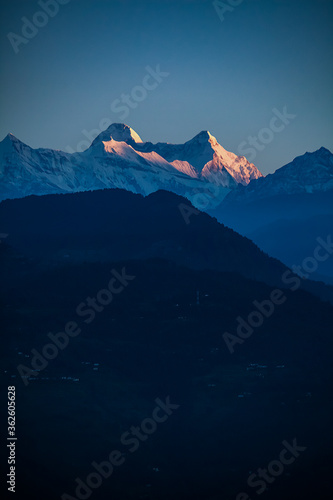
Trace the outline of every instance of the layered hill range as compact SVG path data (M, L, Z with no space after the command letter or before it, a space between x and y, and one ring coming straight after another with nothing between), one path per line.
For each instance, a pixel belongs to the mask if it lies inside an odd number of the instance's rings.
M160 189L167 190L186 197L192 201L194 205L198 205L198 194L214 191L215 195L210 197L213 206L217 206L229 192L239 185L246 185L252 180L262 177L260 171L243 156L238 156L224 149L209 132L203 131L184 144L177 144L143 142L137 133L127 125L114 123L97 137L86 151L72 154L48 149L33 149L9 133L0 144L0 200L23 197L29 195L66 193L109 188L121 188L139 194L147 195Z
M178 206L189 201L170 192L160 191L145 197L118 189L30 197L0 202L1 229L9 235L0 245L0 307L2 332L3 388L16 384L24 417L20 423L20 437L25 443L19 455L21 489L34 493L29 498L50 500L86 498L75 493L77 471L85 471L92 457L106 458L123 431L151 415L155 396L170 394L171 404L181 405L160 432L155 432L153 445L144 446L130 456L130 461L91 498L121 500L133 498L166 500L234 498L253 459L253 450L258 449L257 464L267 463L268 457L276 456L277 436L293 436L296 426L301 445L307 444L305 464L291 482L273 485L278 494L264 496L265 500L330 498L318 493L318 477L333 467L328 451L332 448L332 405L326 389L332 385L332 306L317 299L313 292L326 300L332 299L332 288L302 279L302 289L291 291L296 279L281 263L265 255L251 242L200 211L192 215L190 225L184 222ZM32 367L32 356L51 348L53 358L29 378L25 387L18 374L18 366ZM69 325L79 325L78 336L69 339L69 346L61 340ZM232 354L225 341L226 332L237 340ZM256 313L252 329L239 330L241 320L246 323ZM281 297L277 289L281 290L282 298L272 312L270 297ZM124 492L129 466L133 472L128 493ZM35 480L36 463L42 471L40 482ZM165 494L155 496L157 484L162 484ZM41 401L40 418L36 420L36 401ZM115 288L111 272L117 272L120 279ZM161 482L153 468L156 464L161 468ZM258 325L258 307L265 317ZM58 478L49 492L55 470ZM175 467L175 445L179 448Z
M187 225L179 206L186 203L192 207L186 199L166 191L159 191L145 197L125 190L107 189L87 192L26 197L22 199L6 200L0 203L1 230L9 236L0 245L0 256L4 257L0 271L3 282L11 267L11 281L14 267L20 269L22 257L27 258L32 274L35 266L43 268L92 262L108 262L161 260L194 270L235 273L253 281L284 288L295 280L291 271L279 261L270 257L259 249L253 242L220 223L204 212L194 211ZM333 288L310 280L299 280L299 287L333 304ZM227 289L231 288L235 291L229 282Z
M218 207L207 208L208 212L222 222L243 235L248 237L267 253L277 258L289 266L300 265L304 259L312 258L318 236L325 239L333 237L333 154L327 149L323 147L318 150L298 157L272 174L253 180L248 186L241 186L229 193ZM311 279L321 280L333 285L333 257L318 263L318 269L311 274Z

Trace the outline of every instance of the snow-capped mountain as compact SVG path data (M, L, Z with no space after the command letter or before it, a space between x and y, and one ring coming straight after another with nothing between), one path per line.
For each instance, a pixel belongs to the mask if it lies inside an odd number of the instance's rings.
M209 132L202 132L193 139L182 145L163 143L153 144L142 141L138 134L128 126L123 124L112 124L109 128L100 134L86 151L72 154L48 149L32 149L9 133L0 144L0 176L1 180L0 199L23 197L32 194L47 194L73 192L109 188L120 188L146 195L158 190L163 189L185 196L196 205L197 194L210 192L212 184L218 189L211 198L215 206L219 204L229 192L240 184L246 184L252 179L258 178L262 175L257 168L243 157L239 157L226 151Z
M144 143L140 137L132 128L127 125L120 123L115 123L110 125L106 130L99 134L93 142L92 146L102 141L108 141L111 137L116 141L121 142L125 142L133 146L137 144Z
M246 187L240 186L226 197L225 202L235 202L242 201L247 203L261 199L268 198L279 195L288 195L306 193L325 192L333 188L333 154L327 149L323 147L316 151L311 153L308 152L301 156L297 157L291 162L277 170L272 174L266 176L253 181Z
M177 145L165 143L159 143L155 145L149 143L145 143L136 147L143 151L156 151L167 160L177 166L179 162L183 162L191 166L191 175L210 181L223 186L235 186L239 183L246 186L252 179L256 179L263 176L259 170L243 156L238 156L233 153L226 151L208 131L202 131L191 140L182 145ZM179 170L182 165L178 165ZM181 171L186 171L186 167Z

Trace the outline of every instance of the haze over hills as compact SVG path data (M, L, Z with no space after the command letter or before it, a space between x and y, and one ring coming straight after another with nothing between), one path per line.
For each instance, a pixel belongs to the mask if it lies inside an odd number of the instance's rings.
M187 197L195 202L195 194L209 190L212 183L220 187L215 203L218 204L230 190L236 188L239 183L244 184L262 175L257 168L243 157L239 157L225 150L209 132L202 132L193 139L182 145L143 143L140 137L129 126L122 124L113 124L96 138L86 151L72 154L48 149L32 149L10 134L0 143L0 172L1 178L0 199L23 197L32 194L47 194L72 192L105 188L122 188L137 193L147 195L159 189L165 189Z
M311 258L315 247L317 237L326 238L333 234L333 154L325 148L321 148L313 153L307 153L296 158L291 162L268 176L254 180L247 186L239 186L234 191L230 192L219 206L208 210L210 214L239 233L248 237L267 253L277 258L289 266L301 264L304 259ZM333 284L333 259L331 258L319 264L317 269L310 278Z
M236 189L229 193L218 206L210 207L207 211L231 227L243 234L252 232L265 225L284 219L295 219L324 214L333 214L333 154L323 147L312 153L307 153L294 159L293 161L277 170L272 174L253 180L246 186L238 185Z

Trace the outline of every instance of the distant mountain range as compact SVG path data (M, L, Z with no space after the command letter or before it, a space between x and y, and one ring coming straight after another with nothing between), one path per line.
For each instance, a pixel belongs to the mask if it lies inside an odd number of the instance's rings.
M268 254L291 266L310 256L316 242L316 237L327 237L333 229L333 154L325 148L298 157L272 174L263 177L257 168L245 158L226 151L209 132L203 131L184 144L176 144L143 142L138 134L127 125L116 123L100 134L86 151L72 154L48 149L32 149L10 134L0 143L0 200L25 197L29 195L58 194L113 188L119 188L146 196L161 189L187 198L196 207L207 212L219 221L252 240ZM311 277L333 284L333 258L320 264L320 270Z
M125 124L112 124L109 128L100 134L86 151L72 154L48 149L32 149L10 134L0 143L0 172L1 178L0 199L23 197L32 194L41 194L64 193L107 188L121 188L137 193L147 195L160 189L168 190L194 201L196 193L205 192L213 184L219 186L218 197L214 200L217 205L229 192L240 184L244 185L262 176L258 169L244 157L240 157L225 150L209 132L201 132L191 140L181 145L162 143L154 145L149 142L143 143L138 134Z
M245 188L240 187L236 190L228 195L225 201L230 202L239 201L249 203L261 199L265 199L280 195L286 195L304 193L325 192L333 189L333 154L327 149L323 147L312 153L307 153L294 159L293 161L265 177L258 178Z
M146 195L161 189L167 190L186 197L198 208L203 208L198 201L198 194L208 193L208 208L215 209L223 202L223 206L239 203L251 203L281 195L291 195L303 193L327 192L333 189L333 154L323 146L317 151L300 156L274 173L264 177L256 167L243 156L238 156L224 149L208 131L202 131L192 139L183 144L176 144L143 142L138 134L126 124L114 123L97 137L86 151L72 154L48 149L33 149L9 133L0 144L0 200L23 197L32 194L49 194L74 192L107 188L119 188Z

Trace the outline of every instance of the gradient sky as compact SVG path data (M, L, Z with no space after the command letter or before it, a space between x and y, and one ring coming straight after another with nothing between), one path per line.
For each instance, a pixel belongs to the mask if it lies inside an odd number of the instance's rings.
M245 0L220 19L211 0L108 0L72 0L66 5L60 6L59 13L48 21L27 44L21 44L16 55L7 35L10 31L22 36L23 17L30 19L41 9L37 1L10 0L1 2L1 122L0 139L10 132L32 147L46 147L65 150L69 147L76 150L79 143L86 138L81 131L99 129L101 119L128 123L144 140L183 143L202 130L209 130L226 149L237 153L239 145L269 125L275 108L281 111L285 105L289 113L297 116L257 153L253 161L265 175L305 152L324 146L333 151L333 64L333 2L329 0ZM148 65L154 68L158 65L170 74L121 120L121 113L111 111L111 103L142 83Z

